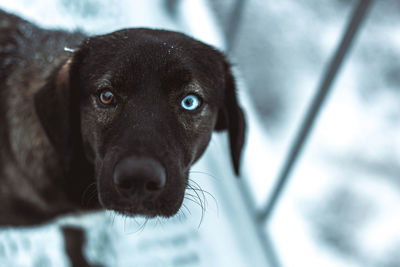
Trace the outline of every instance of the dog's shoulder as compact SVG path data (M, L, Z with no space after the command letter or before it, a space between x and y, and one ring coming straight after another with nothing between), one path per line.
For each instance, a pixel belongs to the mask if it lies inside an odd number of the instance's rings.
M71 33L59 30L48 30L40 28L18 17L0 10L0 154L0 191L7 187L8 192L3 194L18 199L18 194L27 194L31 190L29 202L36 203L36 207L46 208L39 198L35 200L34 192L47 192L56 178L61 175L61 168L56 154L41 125L36 113L34 102L34 95L43 87L54 71L69 55L63 47L75 47L86 37L81 33Z
M16 41L12 32L15 32L16 27L19 21L18 17L12 15L0 10L0 83L3 82L10 73L14 64L16 60L17 50L17 45ZM0 84L0 88L4 88L4 84L2 87Z
M69 32L61 30L52 30L40 28L32 23L7 12L0 10L0 64L1 74L0 78L9 78L16 75L19 80L24 75L28 77L23 80L31 82L34 80L45 80L57 65L68 56L68 52L64 51L65 46L72 48L79 45L86 36L79 32ZM27 88L36 88L29 83Z

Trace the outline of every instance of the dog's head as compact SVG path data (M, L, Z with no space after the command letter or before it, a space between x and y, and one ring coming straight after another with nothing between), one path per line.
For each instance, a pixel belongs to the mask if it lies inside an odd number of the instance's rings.
M179 210L188 181L189 169L203 153L209 142L213 131L228 130L234 171L239 174L240 156L244 140L245 123L243 113L237 102L235 84L229 65L223 55L211 47L179 33L159 30L137 29L129 29L87 39L55 73L48 83L34 98L38 116L55 148L62 158L66 169L70 168L76 151L81 151L94 168L99 201L104 208L115 210L128 215L171 216Z

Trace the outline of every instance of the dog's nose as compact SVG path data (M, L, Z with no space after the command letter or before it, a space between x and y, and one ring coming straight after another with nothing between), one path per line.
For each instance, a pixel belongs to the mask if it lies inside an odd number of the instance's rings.
M166 183L166 172L163 166L157 161L148 157L130 156L117 163L114 170L113 182L120 193L126 197L130 197L137 193L137 194L154 195L163 189Z

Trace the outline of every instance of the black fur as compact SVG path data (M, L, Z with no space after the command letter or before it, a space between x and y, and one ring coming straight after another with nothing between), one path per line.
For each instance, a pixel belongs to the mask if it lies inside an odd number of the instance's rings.
M223 54L209 46L180 33L161 30L139 29L125 29L105 35L86 38L83 34L44 30L12 15L0 11L0 203L0 225L30 225L44 222L61 214L102 209L112 209L127 215L172 216L179 210L182 202L190 168L202 155L208 144L213 130L229 130L232 161L235 172L239 173L240 158L245 134L245 118L236 98L235 82L228 63ZM201 106L193 111L184 110L180 105L183 98L189 94L197 95L201 100ZM116 102L112 105L105 105L100 102L99 95L104 89L114 92ZM164 179L162 185L155 186L146 180L158 175ZM129 185L118 184L117 180L122 179L117 172L129 176ZM140 166L130 167L137 164L126 164L133 159L144 163ZM98 196L91 199L86 196L95 190ZM64 47L75 48L73 53L63 51ZM126 187L128 192L120 193Z
M61 228L64 238L64 242L66 253L69 259L70 259L70 263L72 267L95 267L95 265L90 265L87 261L84 255L84 247L86 240L85 232L80 228L69 226L65 226ZM98 264L96 267L100 267Z

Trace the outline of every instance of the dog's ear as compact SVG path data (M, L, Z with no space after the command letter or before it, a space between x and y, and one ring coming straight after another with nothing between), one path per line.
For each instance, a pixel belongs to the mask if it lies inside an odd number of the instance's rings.
M58 67L50 76L46 84L34 95L34 103L37 115L50 141L54 147L62 162L65 168L68 168L72 157L73 137L73 128L75 124L72 121L74 114L72 110L72 92L70 84L70 77L71 67L73 64L73 58L71 57ZM79 101L76 102L79 106Z
M245 138L246 124L244 115L243 111L239 105L237 100L236 89L236 84L229 64L225 62L225 91L223 107L219 111L216 125L215 130L219 131L227 129L229 134L230 149L231 153L231 157L235 173L239 176L240 168L240 161Z

